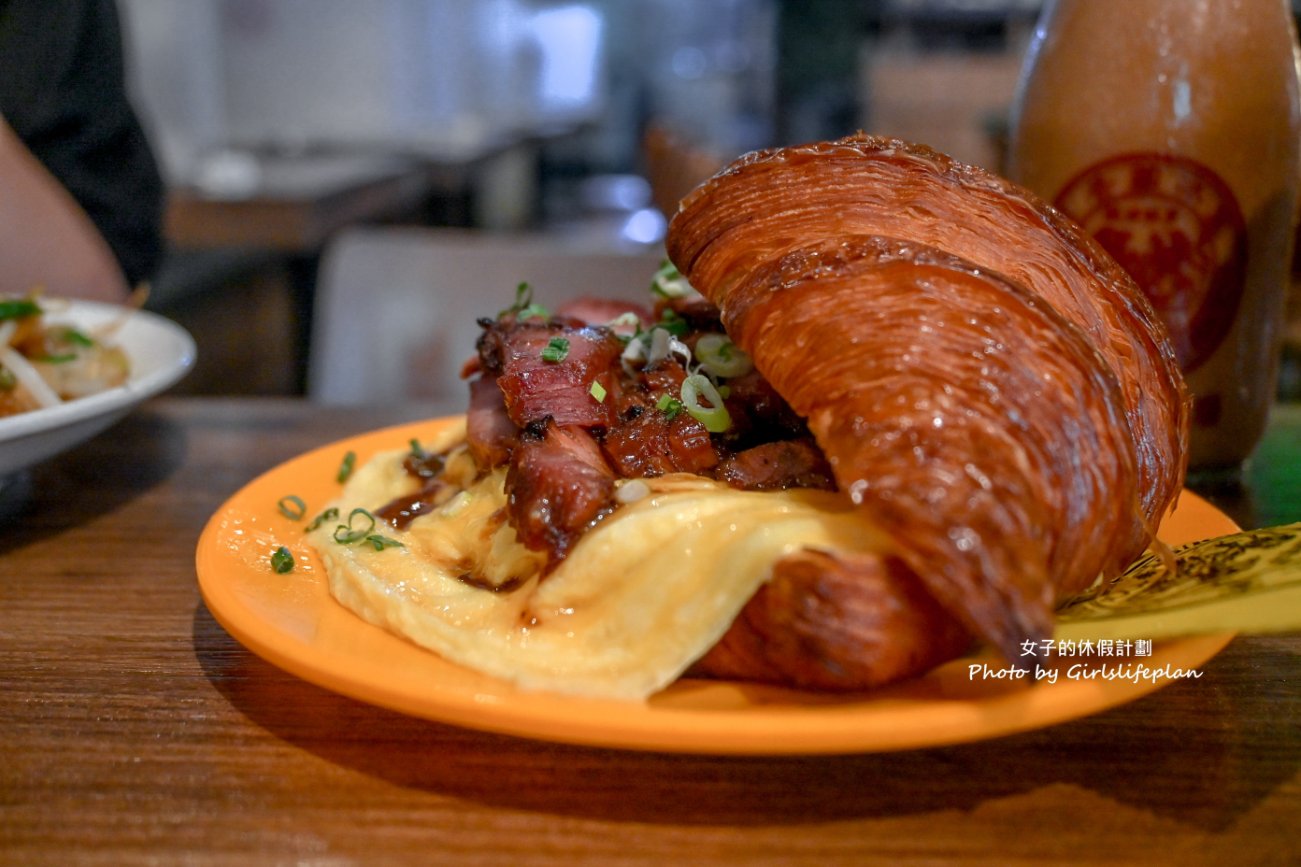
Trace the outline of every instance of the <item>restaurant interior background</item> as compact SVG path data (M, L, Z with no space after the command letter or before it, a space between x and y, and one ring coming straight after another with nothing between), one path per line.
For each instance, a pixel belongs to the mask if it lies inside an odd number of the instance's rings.
M753 148L839 136L861 129L927 143L966 161L1000 169L1008 108L1040 0L190 0L121 0L131 87L169 184L168 260L152 286L148 306L184 324L199 344L199 364L177 391L214 394L322 393L309 354L321 351L322 316L348 316L331 328L373 343L385 338L368 332L404 247L475 235L573 256L655 255L676 198L731 158ZM520 273L495 290L467 286L481 315L506 305L518 280L564 280L564 275ZM1279 388L1293 397L1301 392L1296 363L1287 364ZM372 285L337 288L330 281L359 272L376 274ZM1293 315L1288 356L1301 355L1301 317ZM414 256L412 268L439 269L438 258ZM328 290L346 293L327 307L319 297ZM368 253L388 263L343 262Z

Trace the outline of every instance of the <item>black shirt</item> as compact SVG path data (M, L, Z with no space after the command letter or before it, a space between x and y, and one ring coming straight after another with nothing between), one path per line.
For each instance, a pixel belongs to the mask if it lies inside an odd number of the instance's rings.
M149 278L163 255L161 228L164 189L152 151L126 93L121 29L114 0L0 0L0 112L22 141L82 206L112 249L130 285Z

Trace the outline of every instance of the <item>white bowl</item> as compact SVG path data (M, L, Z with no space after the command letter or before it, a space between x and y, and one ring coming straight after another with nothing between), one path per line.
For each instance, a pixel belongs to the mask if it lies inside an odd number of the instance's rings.
M122 386L54 406L0 418L0 477L40 462L90 438L119 420L138 404L175 384L194 366L196 348L192 337L180 326L156 314L95 302L69 301L46 314L51 322L71 324L89 333L100 325L124 318L124 323L112 339L129 357L130 377Z

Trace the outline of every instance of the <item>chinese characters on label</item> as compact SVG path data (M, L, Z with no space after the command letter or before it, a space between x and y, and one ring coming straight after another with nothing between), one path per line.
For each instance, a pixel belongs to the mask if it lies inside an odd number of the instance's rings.
M1113 640L1109 639L1091 640L1059 640L1050 638L1039 641L1025 640L1021 645L1021 656L1055 656L1148 657L1152 656L1152 641L1148 639L1128 640Z

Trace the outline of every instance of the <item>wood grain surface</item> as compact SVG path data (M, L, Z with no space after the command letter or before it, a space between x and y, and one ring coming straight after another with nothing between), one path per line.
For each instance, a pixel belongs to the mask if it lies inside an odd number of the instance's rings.
M1135 703L1070 724L971 745L886 754L821 757L729 758L581 748L480 733L400 715L338 696L282 672L241 647L209 616L196 587L193 552L202 525L226 498L254 476L309 448L361 431L436 414L431 406L358 411L319 408L298 400L173 398L155 401L96 439L5 484L0 493L0 862L8 864L859 864L1301 864L1301 636L1239 638L1205 667L1199 681L1181 681ZM1301 520L1296 489L1274 489L1260 467L1246 475L1253 514ZM1290 409L1277 415L1267 452L1296 475L1301 415Z

